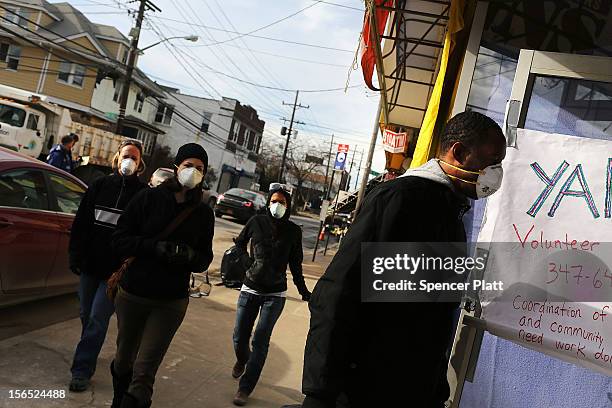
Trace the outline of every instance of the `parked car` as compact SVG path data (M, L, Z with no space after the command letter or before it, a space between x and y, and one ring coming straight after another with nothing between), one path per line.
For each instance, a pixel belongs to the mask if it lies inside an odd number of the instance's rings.
M76 213L87 186L77 178L63 171L28 156L0 147L0 306L19 303L34 299L48 297L77 291L78 277L69 270L68 246L71 227Z
M265 210L267 198L262 194L258 192L237 188L233 188L219 195L215 209L215 215L220 218L224 215L229 215L238 219L242 222L248 221L252 216Z
M174 170L167 168L158 168L152 175L149 182L149 187L155 187L157 186L167 179L174 176ZM214 210L217 200L218 194L214 189L213 191L205 180L202 187L203 189L203 196L202 201L206 203Z

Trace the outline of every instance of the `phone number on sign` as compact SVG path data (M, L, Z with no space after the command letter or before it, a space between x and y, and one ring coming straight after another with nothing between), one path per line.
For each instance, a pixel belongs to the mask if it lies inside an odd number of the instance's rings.
M597 289L604 287L608 287L612 288L612 275L607 268L597 268L597 270L592 270L586 268L582 265L572 265L566 264L548 263L548 271L550 280L546 281L546 284L551 284L556 282L568 284L572 282L579 286L585 284L592 284L593 287Z
M9 390L9 399L55 399L66 398L66 390Z

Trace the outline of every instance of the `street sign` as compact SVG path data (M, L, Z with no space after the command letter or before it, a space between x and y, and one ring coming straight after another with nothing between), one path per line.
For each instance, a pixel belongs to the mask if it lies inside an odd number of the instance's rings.
M338 146L338 150L334 166L334 170L344 170L345 164L346 162L349 149L349 145L345 144L339 144Z
M377 172L378 171L371 170L370 173L371 175L376 177L380 176L381 173Z
M407 132L398 133L385 129L383 136L383 146L384 150L393 153L402 153L406 150L407 136Z

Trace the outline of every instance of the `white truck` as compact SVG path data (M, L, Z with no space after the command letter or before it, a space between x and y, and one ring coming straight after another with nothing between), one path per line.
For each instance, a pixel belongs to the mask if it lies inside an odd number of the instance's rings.
M79 141L74 150L73 155L83 157L84 163L110 168L113 155L124 137L108 131L73 121L69 110L56 104L49 102L47 96L0 84L0 145L35 158L44 159L52 146L60 141L63 136L73 132L79 136Z

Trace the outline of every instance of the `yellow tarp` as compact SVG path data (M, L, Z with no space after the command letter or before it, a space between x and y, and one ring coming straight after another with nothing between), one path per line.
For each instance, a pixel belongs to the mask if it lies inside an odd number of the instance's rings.
M440 66L436 80L422 124L410 168L421 166L429 160L434 153L432 152L433 138L433 131L438 115L440 100L450 53L454 45L454 38L456 33L461 30L464 26L463 12L465 4L465 0L452 0L450 10L449 21L440 62Z

